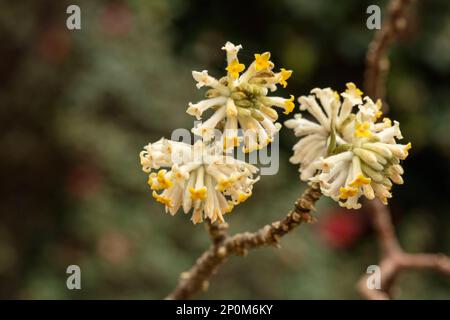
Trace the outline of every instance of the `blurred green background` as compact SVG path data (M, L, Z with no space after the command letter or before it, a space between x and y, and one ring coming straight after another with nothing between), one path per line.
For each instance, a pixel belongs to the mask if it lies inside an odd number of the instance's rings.
M50 1L2 1L0 5L0 286L0 298L50 299L163 298L175 285L180 272L186 270L210 243L203 225L193 225L182 212L171 218L152 198L137 156L143 146L164 136L169 137L173 129L193 126L193 118L185 113L188 101L197 101L204 93L196 89L190 71L208 69L212 75L222 76L225 65L224 53L220 48L228 40L244 46L240 60L248 64L255 52L271 51L275 64L295 71L288 87L279 91L282 96L307 94L311 88L330 86L342 92L348 80L362 86L365 52L374 32L365 28L368 4L386 5L383 1L280 0L250 1ZM406 250L450 253L450 1L422 0L413 7L409 25L392 51L392 67L388 82L387 100L391 110L389 116L400 121L405 140L413 143L412 153L405 163L405 185L395 188L391 205L400 239ZM327 199L321 199L317 207L318 223L302 227L282 240L282 249L271 248L252 251L246 258L231 257L212 280L209 291L199 298L357 299L356 282L369 265L378 262L377 244L364 212L349 213ZM253 196L227 217L232 232L253 230L284 215L305 186L297 180L297 168L287 161L296 140L292 133L282 128L280 169L277 175L263 177L255 187ZM400 279L396 294L399 298L450 299L450 280L428 271L405 273ZM72 264L80 265L82 272L82 291L66 289L66 267ZM69 32L65 25L69 3L81 6L82 30Z

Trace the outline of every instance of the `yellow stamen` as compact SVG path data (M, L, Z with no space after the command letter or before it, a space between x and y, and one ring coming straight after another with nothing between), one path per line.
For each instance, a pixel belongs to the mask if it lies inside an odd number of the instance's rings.
M165 175L167 171L165 170L160 170L156 176L153 176L153 178L156 178L157 182L158 183L153 183L151 186L152 190L158 190L170 188L173 184L172 181L171 181L165 177Z
M228 201L228 207L224 210L224 214L229 213L231 213L234 208L234 206L232 202L233 201Z
M183 174L182 176L181 172L176 172L175 176L176 176L177 179L182 179L183 178Z
M283 68L281 68L280 71L280 78L279 82L285 89L287 85L287 81L286 80L290 78L292 74L293 71L291 70L287 70Z
M252 194L251 190L250 192L247 193L243 192L239 193L238 199L237 200L237 204L241 203L247 200Z
M404 150L406 154L407 157L409 153L408 151L412 148L411 142L410 142L404 146Z
M222 191L221 192L231 187L232 187L235 182L235 178L231 178L227 179L219 181L217 187L216 187L218 191Z
M340 198L344 200L357 195L358 191L358 189L351 187L341 187L339 190L340 194Z
M376 119L380 118L381 117L383 113L382 112L382 103L381 99L378 99L376 102L376 104L378 111L377 110L375 117L376 115Z
M172 207L172 205L170 199L161 195L157 194L156 191L153 191L152 195L156 200L156 201L161 203L165 205L170 208Z
M380 201L385 205L389 204L388 203L387 197L385 196L379 196Z
M291 98L284 101L285 109L284 114L288 114L294 110L295 106L294 102L293 104L294 98L294 96L292 95L289 97Z
M347 88L345 92L351 94L353 93L358 96L362 96L363 94L363 92L359 89L356 86L353 82L350 82L346 84L346 86Z
M351 187L359 187L363 185L367 185L371 183L371 179L361 174L357 176L350 184Z
M336 91L334 91L334 96L336 100L340 101L340 96L338 92Z
M191 199L194 200L202 200L206 199L207 188L205 187L203 187L197 190L191 187L190 186L189 191L191 195Z
M270 52L266 52L262 54L256 54L254 55L255 59L255 69L258 71L269 68L270 64L270 60L269 62L270 56Z
M223 148L226 149L229 147L234 147L239 146L239 139L236 135L235 137L225 137L223 141Z
M151 188L152 188L154 179L156 177L156 173L152 172L149 176L147 183L148 183Z
M384 119L383 117L383 121L382 119L383 123L384 123L390 127L392 126L392 122L390 118L386 117Z
M258 150L262 148L264 148L257 144L255 144L249 147L243 147L242 150L244 153L250 153L254 151Z
M239 77L239 73L243 71L245 69L245 65L240 63L239 62L237 59L234 59L226 68L227 72L228 71L232 78L236 79Z
M355 126L355 133L354 133L356 137L371 137L372 135L371 131L369 130L370 126L370 123L366 121L362 123L356 123Z
M411 143L409 142L405 147L405 151L409 151L412 147Z

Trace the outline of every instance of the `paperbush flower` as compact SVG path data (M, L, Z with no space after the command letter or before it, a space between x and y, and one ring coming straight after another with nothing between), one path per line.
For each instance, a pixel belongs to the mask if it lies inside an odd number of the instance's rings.
M254 55L255 59L246 70L244 65L238 61L238 53L242 46L236 46L228 41L222 49L226 51L227 59L226 75L218 80L207 73L206 69L200 72L192 71L193 78L197 81L197 88L206 87L210 88L206 93L206 99L194 104L190 103L186 112L200 120L206 110L213 109L213 115L191 130L197 135L202 136L204 140L212 139L215 129L221 129L224 133L221 137L221 143L227 148L239 146L242 140L238 135L238 128L243 129L244 152L250 152L264 147L271 142L274 136L282 126L276 122L278 115L273 106L283 109L286 115L294 109L294 97L287 98L268 96L268 91L276 91L278 83L286 87L286 80L291 76L292 71L281 68L279 72L273 72L274 65L270 60L270 52Z
M200 141L192 145L164 139L152 144L148 144L140 154L141 163L143 171L149 174L148 184L153 191L152 195L159 202L164 204L166 211L173 215L182 207L186 214L193 208L192 220L194 224L203 221L206 217L213 222L217 220L223 223L225 214L231 212L234 206L246 200L252 193L252 186L260 177L253 177L258 171L257 167L223 154L222 148L216 144L206 144Z
M398 122L385 118L381 121L377 120L382 116L380 100L375 103L368 97L362 98L363 93L352 83L348 83L346 91L340 95L329 88L323 89L313 89L310 96L303 96L299 98L300 110L307 110L316 121L312 121L304 118L300 114L296 114L294 119L286 120L285 125L293 130L300 140L293 148L294 154L289 161L295 164L300 164L300 179L319 183L322 193L338 201L340 205L350 209L356 209L360 208L359 198L363 195L369 199L378 198L385 204L392 195L390 191L393 183L402 184L403 169L400 164L400 160L404 160L408 155L411 144L398 144L396 140L402 138Z

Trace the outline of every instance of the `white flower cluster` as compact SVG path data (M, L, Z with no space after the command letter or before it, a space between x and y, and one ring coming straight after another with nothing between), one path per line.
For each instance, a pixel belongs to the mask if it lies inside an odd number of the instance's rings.
M251 196L253 184L260 179L252 176L259 170L254 166L225 155L221 151L210 144L209 145L199 141L193 145L162 139L157 142L146 146L140 155L143 171L149 174L148 182L153 192L153 197L159 202L165 205L166 211L173 215L182 207L186 214L193 208L192 222L196 223L201 222L205 218L209 218L212 222L217 221L224 222L223 215L231 211L234 206L244 201ZM158 169L158 172L151 172Z
M300 179L319 183L322 193L338 202L343 207L356 209L360 208L359 198L363 195L369 199L379 198L386 205L387 199L392 196L390 191L393 183L402 184L403 169L399 162L407 157L411 144L402 145L397 143L395 139L402 139L398 121L393 123L389 118L377 121L382 116L381 107L381 101L374 102L368 97L362 98L363 93L352 83L347 83L347 90L340 95L329 88L321 89L317 88L312 90L310 96L303 96L298 99L302 111L306 110L316 121L307 120L297 113L294 118L285 122L286 126L294 130L296 136L302 138L293 148L294 154L289 161L295 164L300 164Z
M253 184L258 181L260 177L254 177L258 171L257 167L229 156L229 149L240 145L242 138L238 136L238 128L243 128L244 152L250 152L266 146L282 126L275 122L278 116L273 106L283 108L286 114L294 109L293 96L289 99L266 96L269 90L276 91L276 84L287 85L286 81L293 72L283 69L276 74L272 70L274 66L270 60L270 53L256 54L255 60L247 70L239 77L240 72L244 71L245 66L238 61L237 54L242 47L227 42L223 48L227 54L227 75L219 80L209 76L207 71L192 72L198 88L205 86L211 87L206 93L207 99L194 104L190 103L187 112L199 119L206 110L213 108L214 112L210 118L191 130L203 139L193 145L164 139L148 144L140 154L140 159L143 171L149 175L149 183L154 198L165 206L166 211L173 215L182 207L186 214L193 208L192 220L194 224L208 219L212 222L216 221L223 222L225 214L232 211L234 206L246 200L252 193ZM222 134L218 139L214 134L218 128Z
M270 143L275 135L281 128L281 124L277 123L278 114L272 107L278 107L284 110L285 115L289 113L294 109L293 95L288 99L267 95L269 91L275 91L278 83L287 87L287 80L293 72L282 68L277 73L273 71L274 65L270 60L270 52L255 55L255 59L246 71L244 65L238 61L238 53L242 46L236 46L228 41L222 49L226 51L227 59L227 75L218 80L208 74L206 70L199 72L193 71L193 77L197 82L197 88L207 87L211 88L206 92L206 99L194 104L190 103L186 112L200 120L204 112L210 109L214 110L213 115L192 130L194 134L201 136L206 140L210 140L213 136L215 129L219 128L224 132L222 136L222 143L226 149L235 147L240 145L242 138L238 136L238 129L242 128L244 144L243 152L251 152L264 147Z

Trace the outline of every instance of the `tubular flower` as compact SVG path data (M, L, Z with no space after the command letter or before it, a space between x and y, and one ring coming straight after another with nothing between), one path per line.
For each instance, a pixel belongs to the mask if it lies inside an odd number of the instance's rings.
M254 166L222 154L223 150L211 144L207 145L201 141L191 145L164 139L161 139L155 143L147 145L140 154L141 163L143 171L149 174L148 184L152 190L152 195L156 200L164 205L167 213L174 215L181 207L186 214L193 208L191 221L195 224L207 218L212 222L217 221L224 222L223 216L227 213L231 212L234 206L246 200L252 193L253 184L258 181L260 177L252 178L259 170Z
M399 162L407 157L411 144L398 144L396 140L402 138L398 122L385 118L381 121L377 121L382 116L380 100L375 103L368 97L362 98L362 92L352 83L348 83L346 92L341 93L342 101L337 93L333 92L330 88L312 90L312 95L299 98L300 110L306 110L318 121L311 121L303 118L299 114L293 119L286 121L286 126L294 130L296 136L301 137L300 141L293 147L294 153L290 160L293 164L300 164L300 179L319 183L322 193L338 201L340 205L350 209L356 209L360 208L359 198L363 195L369 199L379 198L385 205L392 195L390 191L393 184L402 184L403 169Z
M286 115L294 109L293 95L289 99L268 96L269 90L273 92L277 89L277 84L285 86L293 71L282 69L277 73L273 71L274 65L270 60L270 53L255 54L255 59L247 69L238 61L238 53L242 46L227 42L222 49L226 51L227 61L227 75L218 80L209 75L206 69L200 72L192 71L193 78L197 81L197 88L207 87L211 88L206 92L206 98L196 103L190 103L186 113L195 116L199 121L206 110L212 109L214 113L205 121L193 128L192 132L207 141L212 139L216 129L221 129L224 133L221 137L221 142L226 149L238 146L244 141L243 152L249 152L262 148L271 142L274 136L282 126L276 122L278 115L273 106L283 109ZM238 132L239 127L243 132L243 137L239 137Z

